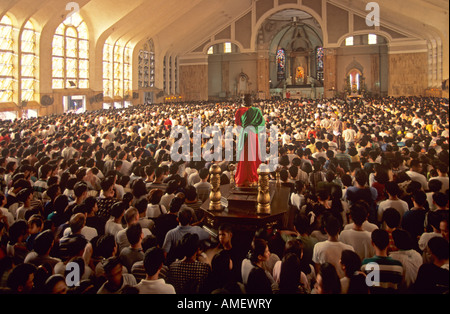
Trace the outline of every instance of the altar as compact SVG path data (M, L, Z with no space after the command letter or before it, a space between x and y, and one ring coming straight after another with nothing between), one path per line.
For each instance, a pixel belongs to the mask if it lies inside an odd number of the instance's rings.
M270 204L270 210L266 213L258 213L257 208L257 198L258 188L249 188L246 190L242 190L233 187L229 184L225 185L221 185L220 190L222 196L221 203L223 207L222 210L210 210L210 197L205 201L201 207L204 212L205 216L204 226L213 236L217 236L217 230L221 224L230 224L235 230L253 232L261 228L284 224L286 216L289 210L289 203L290 189L271 181L269 184Z

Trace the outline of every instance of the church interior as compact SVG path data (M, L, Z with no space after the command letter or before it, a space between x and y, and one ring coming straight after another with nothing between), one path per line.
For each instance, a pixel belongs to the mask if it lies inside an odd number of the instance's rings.
M449 0L105 0L0 0L0 294L236 294L449 294L449 258L449 121L448 117L449 77ZM210 307L185 298L177 308ZM272 298L258 299L267 307ZM246 306L244 297L235 306Z
M70 111L121 108L139 104L187 101L219 101L236 99L249 92L259 99L279 97L322 99L348 95L377 97L420 96L448 97L449 58L448 41L448 0L411 0L407 2L382 0L376 2L341 0L228 0L151 1L81 0L76 1L44 0L0 0L0 48L2 52L0 63L0 111L3 119L61 114Z

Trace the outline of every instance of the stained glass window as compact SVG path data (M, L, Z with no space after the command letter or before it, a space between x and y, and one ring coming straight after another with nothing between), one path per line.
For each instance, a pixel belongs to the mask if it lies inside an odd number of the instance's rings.
M277 73L278 81L284 80L285 79L286 71L286 57L285 50L283 49L279 49L277 52L276 61L277 59Z
M118 43L115 44L113 54L114 58L113 69L114 81L113 79L114 85L114 96L122 97L123 95L123 58L124 48Z
M29 20L25 25L24 29L21 36L21 101L28 101L33 100L35 96L36 70L38 64L38 58L36 52L36 32L33 24Z
M52 50L53 60L52 64L53 66L53 88L57 89L74 87L83 88L89 88L89 39L87 25L78 13L74 13L65 20L57 29L53 38Z
M13 101L14 89L14 76L13 72L14 68L14 64L13 35L13 27L11 19L8 16L4 15L0 22L0 51L1 49L0 58L0 102L9 102Z
M124 51L124 61L123 59L124 69L123 71L124 75L124 85L123 89L124 93L124 96L128 96L131 97L132 93L132 83L131 85L132 79L132 68L131 64L132 53L132 49L128 47L126 47Z
M324 65L324 51L323 47L317 47L316 53L317 61L317 79L321 81L322 79L323 81Z
M113 73L112 69L113 63L113 45L107 42L104 46L103 53L103 92L105 97L112 97L113 95Z
M139 88L143 88L154 87L155 81L155 60L154 45L152 40L149 40L144 46L142 50L141 49L139 53L138 64L138 84Z

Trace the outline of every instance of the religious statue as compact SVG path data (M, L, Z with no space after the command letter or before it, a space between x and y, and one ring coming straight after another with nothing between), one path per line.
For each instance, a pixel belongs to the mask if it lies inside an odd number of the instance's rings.
M258 185L258 169L261 163L260 156L258 134L263 131L265 124L265 120L260 109L252 106L252 102L251 95L245 95L244 100L245 106L238 109L235 115L235 121L236 125L241 127L241 129L237 146L237 156L239 156L235 178L236 187L254 187Z

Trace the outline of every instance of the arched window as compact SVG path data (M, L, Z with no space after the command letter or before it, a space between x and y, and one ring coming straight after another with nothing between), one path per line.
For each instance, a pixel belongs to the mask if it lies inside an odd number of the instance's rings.
M124 52L123 66L124 80L123 95L125 99L126 96L131 97L132 95L132 49L127 46L126 45Z
M13 31L13 27L11 19L5 15L0 21L0 102L12 102L14 93L14 64Z
M89 42L87 26L79 14L75 13L66 19L57 29L53 39L53 88L58 89L74 87L83 88L89 88Z
M103 53L103 92L105 97L113 97L113 45L107 42L104 46Z
M123 63L124 51L124 47L122 46L118 43L116 43L114 47L114 51L113 55L114 59L113 67L114 83L114 96L117 97L122 97L123 95Z
M154 87L155 81L155 57L153 40L149 40L149 42L145 44L142 50L141 49L139 54L138 75L139 81L138 84L139 88L143 88Z
M21 101L27 101L34 100L35 96L36 88L37 75L36 74L36 69L38 65L38 57L36 51L36 32L33 24L29 20L25 25L24 29L21 36Z

